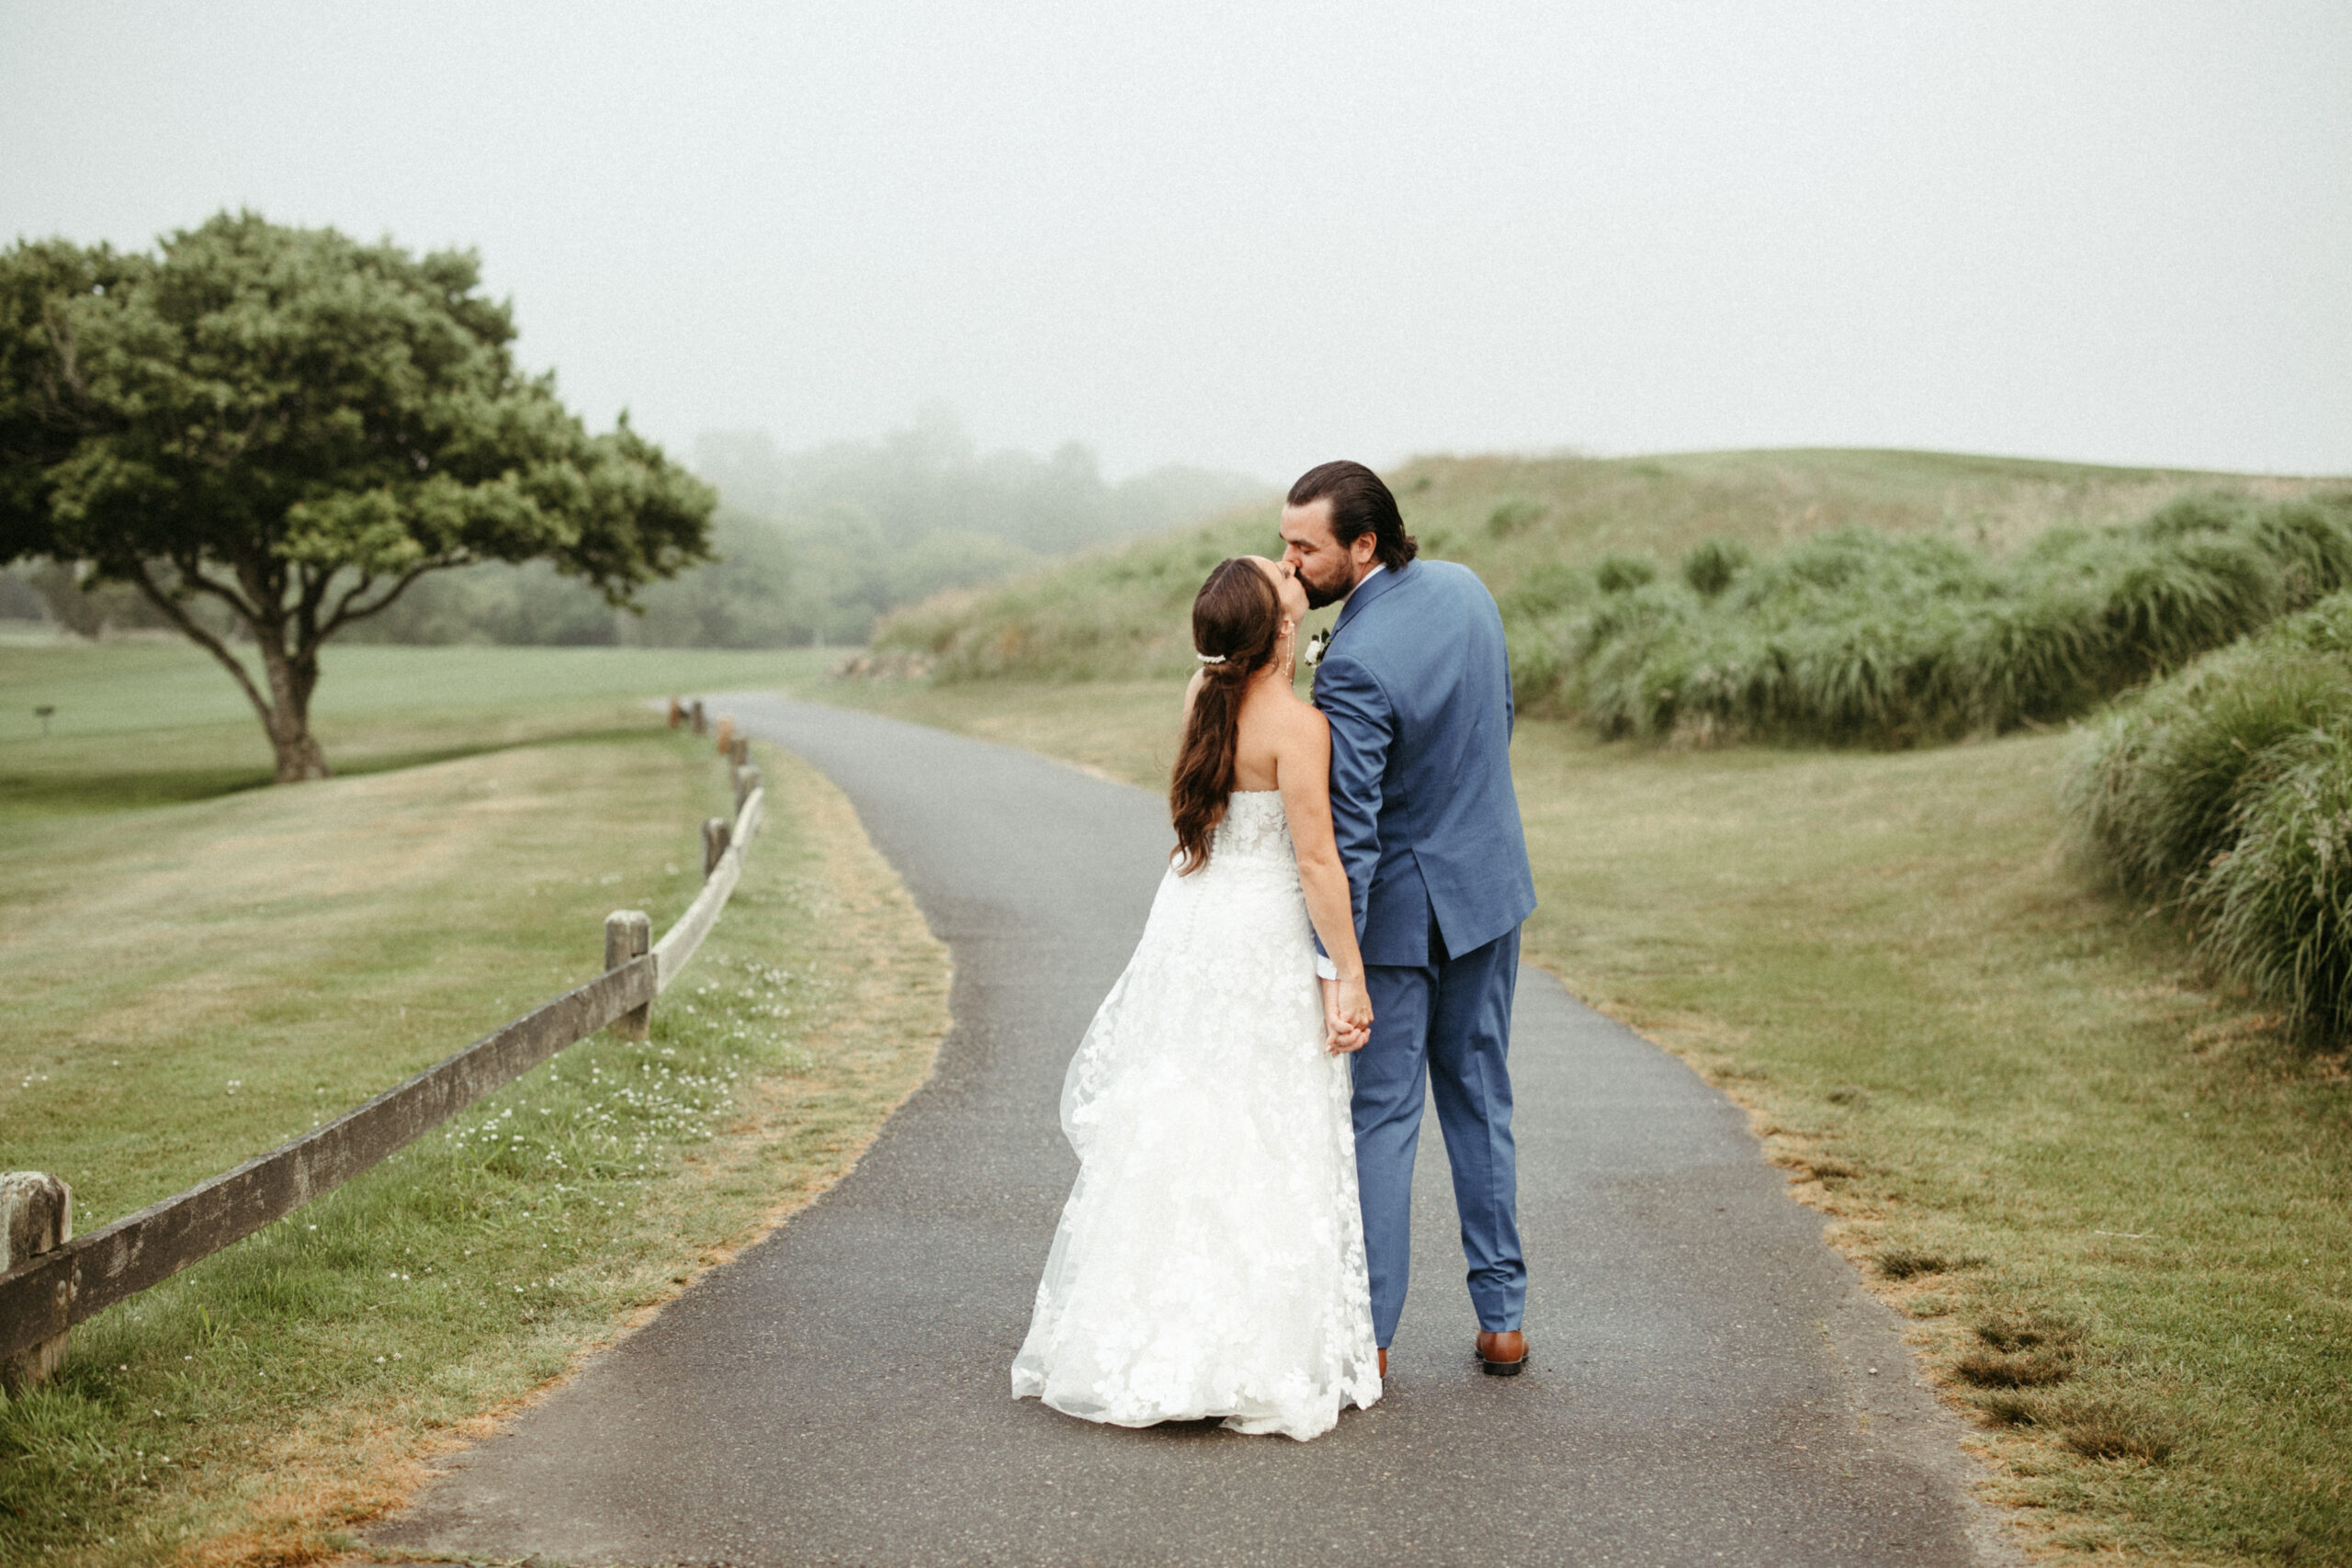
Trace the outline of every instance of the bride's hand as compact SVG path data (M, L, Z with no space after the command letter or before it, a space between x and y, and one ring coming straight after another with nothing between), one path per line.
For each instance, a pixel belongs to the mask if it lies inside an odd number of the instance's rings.
M1339 1002L1340 985L1336 979L1326 977L1318 981L1323 1008L1327 1052L1335 1055L1340 1054L1347 1048L1342 1043L1348 1032L1340 1016Z
M1335 1055L1350 1053L1361 1049L1368 1041L1373 1014L1368 994L1361 978L1351 980L1326 979L1321 982L1327 1029L1327 1050Z

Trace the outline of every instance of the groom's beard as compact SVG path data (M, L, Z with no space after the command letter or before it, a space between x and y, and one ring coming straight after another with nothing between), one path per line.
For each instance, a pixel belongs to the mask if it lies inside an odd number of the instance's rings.
M1345 599L1353 586L1345 574L1346 568L1342 567L1343 575L1329 582L1319 581L1302 570L1297 575L1310 610L1322 608Z

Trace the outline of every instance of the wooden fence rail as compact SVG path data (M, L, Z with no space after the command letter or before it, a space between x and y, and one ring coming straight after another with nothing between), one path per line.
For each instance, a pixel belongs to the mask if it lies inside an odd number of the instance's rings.
M63 1337L74 1325L269 1224L347 1181L570 1045L616 1023L639 1038L652 999L681 972L715 924L739 879L748 847L763 817L764 791L757 768L736 767L737 813L732 822L713 818L720 842L697 898L649 952L643 914L620 910L607 920L606 973L531 1010L322 1127L197 1186L80 1237L71 1237L70 1194L60 1183L29 1178L5 1195L49 1206L47 1248L25 1258L11 1238L39 1233L40 1225L12 1212L0 1222L0 1380L11 1389L41 1380L62 1357Z

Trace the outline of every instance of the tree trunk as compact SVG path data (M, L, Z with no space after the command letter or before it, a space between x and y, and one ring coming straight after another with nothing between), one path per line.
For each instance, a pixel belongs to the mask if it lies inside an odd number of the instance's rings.
M282 784L329 777L333 773L315 738L309 731L306 714L280 718L270 726L269 733L275 754L276 767L275 782Z
M273 746L276 782L284 784L330 776L332 772L309 728L308 708L318 677L316 638L300 644L290 657L286 649L287 618L282 612L273 620L218 584L206 585L226 602L245 623L264 667L267 694L254 683L248 670L230 646L193 616L179 597L160 585L148 565L141 563L130 578L155 609L224 667L253 705ZM256 588L254 602L270 604L274 595Z
M317 680L315 649L307 650L307 657L288 658L282 644L267 634L255 638L270 691L270 704L262 717L275 752L276 782L281 784L329 777L332 772L309 726L308 707Z

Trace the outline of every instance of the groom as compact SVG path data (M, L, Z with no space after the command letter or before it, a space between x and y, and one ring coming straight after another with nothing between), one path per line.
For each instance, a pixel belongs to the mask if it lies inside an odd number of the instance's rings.
M1521 925L1536 905L1508 756L1514 710L1503 628L1495 602L1475 573L1454 562L1419 562L1392 492L1368 467L1340 460L1312 468L1293 485L1281 518L1285 564L1304 585L1311 607L1346 601L1313 679L1314 701L1330 724L1330 811L1348 877L1375 1022L1353 1066L1353 1118L1374 1322L1383 1373L1408 1289L1412 1175L1427 1086L1433 1089L1453 1177L1482 1368L1492 1375L1516 1375L1528 1356L1521 1329L1526 1273L1519 1242L1508 1046Z

